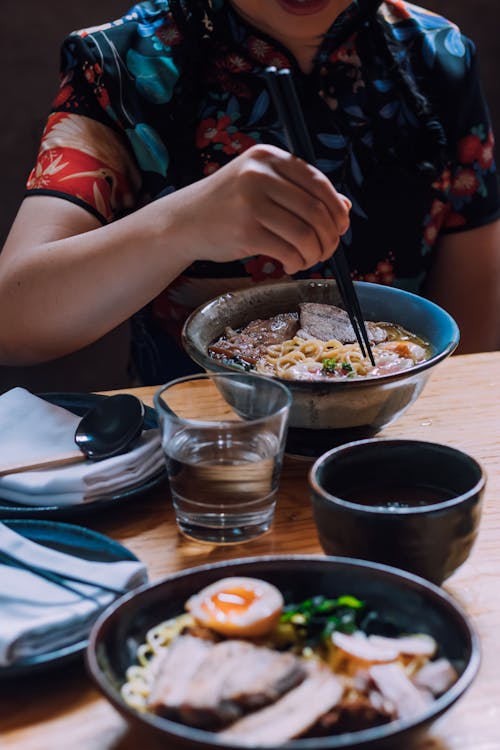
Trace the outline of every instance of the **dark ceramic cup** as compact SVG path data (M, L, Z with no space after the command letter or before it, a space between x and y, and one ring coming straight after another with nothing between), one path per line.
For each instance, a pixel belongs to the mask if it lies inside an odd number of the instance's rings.
M439 585L467 559L477 536L486 477L480 465L473 457L452 447L423 441L400 439L369 439L346 444L322 455L310 469L309 480L313 512L321 545L327 554L366 559L391 565L420 575Z

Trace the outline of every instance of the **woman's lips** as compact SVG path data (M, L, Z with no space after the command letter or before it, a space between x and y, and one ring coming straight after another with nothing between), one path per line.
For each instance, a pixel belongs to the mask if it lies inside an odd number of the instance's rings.
M296 15L308 15L316 13L324 9L329 4L330 0L277 0L278 4L287 12Z

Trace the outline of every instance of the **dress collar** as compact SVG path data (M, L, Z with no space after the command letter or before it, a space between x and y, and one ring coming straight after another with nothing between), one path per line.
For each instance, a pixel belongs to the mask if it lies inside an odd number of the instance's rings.
M227 1L224 6L220 3L218 10L224 10L226 17L226 29L232 40L241 43L255 63L259 65L269 65L274 64L278 67L290 67L298 71L299 67L292 53L282 44L241 17ZM355 0L336 19L326 34L315 56L314 68L318 62L324 62L332 52L363 27L364 23L376 14L383 0ZM276 58L270 61L270 57Z

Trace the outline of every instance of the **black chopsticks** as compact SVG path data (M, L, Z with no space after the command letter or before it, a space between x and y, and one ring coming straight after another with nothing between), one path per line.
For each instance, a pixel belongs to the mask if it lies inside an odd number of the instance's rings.
M109 592L120 596L128 593L126 589L115 587L81 578L68 573L58 573L49 570L42 566L25 561L4 550L0 550L0 562L6 562L11 564L16 567L29 571L40 577L45 579L74 594L78 597L99 603L97 597L100 592ZM93 593L89 593L70 585L69 581L95 587L97 590Z
M315 155L290 70L286 69L279 70L273 66L266 68L265 72L270 92L279 117L282 124L290 152L311 164L315 163L316 159ZM342 241L332 257L332 262L338 287L345 307L362 353L364 357L368 356L373 366L376 366L359 302L348 266Z

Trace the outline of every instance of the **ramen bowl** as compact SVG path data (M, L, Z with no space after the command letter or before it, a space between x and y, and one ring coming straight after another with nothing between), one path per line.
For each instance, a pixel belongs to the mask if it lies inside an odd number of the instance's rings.
M321 545L326 553L370 560L396 566L420 575L439 585L467 560L478 535L486 477L481 465L470 455L451 446L419 440L374 438L351 443L335 448L318 458L309 472L309 483L313 513Z
M227 561L182 571L123 598L101 615L91 632L87 656L87 666L99 689L115 708L129 721L159 735L166 747L185 747L194 750L237 750L244 746L212 732L194 728L149 712L135 710L124 700L121 688L126 681L128 668L137 662L137 652L151 628L182 613L187 599L222 578L237 576L259 578L279 588L287 602L297 602L316 595L335 596L346 593L367 602L371 608L381 613L401 632L424 633L432 636L440 646L443 655L455 668L459 679L413 719L398 720L376 727L334 735L292 740L278 746L287 750L349 750L380 747L404 748L456 702L471 684L478 670L480 655L478 638L470 621L450 596L425 580L392 568L357 560L319 556L271 556Z
M290 413L287 452L308 456L318 456L336 445L372 436L402 414L419 396L434 367L453 352L459 341L459 327L446 311L423 297L392 287L356 281L355 286L365 320L396 323L429 343L432 356L408 369L396 373L367 378L310 381L282 379L292 393L292 404ZM209 345L223 335L227 326L237 330L254 320L268 318L281 313L296 312L303 301L343 306L335 280L299 280L269 285L262 285L222 295L204 304L191 314L183 328L183 345L190 357L207 371L225 372L239 366L212 358L208 352Z

